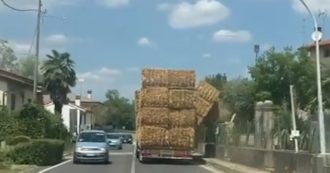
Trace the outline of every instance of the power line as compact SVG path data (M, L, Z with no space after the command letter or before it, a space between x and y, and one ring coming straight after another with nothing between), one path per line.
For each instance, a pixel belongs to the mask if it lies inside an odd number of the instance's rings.
M34 12L38 12L38 9L20 9L12 6L8 4L5 0L1 0L2 4L7 7L13 10L23 12L29 12L33 11Z

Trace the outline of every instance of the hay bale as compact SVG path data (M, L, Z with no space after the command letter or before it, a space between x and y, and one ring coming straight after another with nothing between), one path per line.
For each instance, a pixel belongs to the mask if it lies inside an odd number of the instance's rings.
M138 114L139 119L137 120L139 121L138 124L142 126L143 126L147 125L160 127L167 128L169 123L169 110L166 108L157 108L143 107L145 108L141 108Z
M142 72L142 88L154 87L158 87L179 88L185 88L194 89L195 87L196 80L196 76L194 71L182 70L176 70L156 69L143 69Z
M155 87L153 88L148 88L142 89L141 93L140 94L140 106L143 107L168 107L168 90L167 88L159 87Z
M216 102L214 101L218 100L220 93L217 89L208 83L204 81L202 83L201 81L197 87L197 91L198 95L204 99L209 102Z
M195 73L194 71L176 70L169 70L168 73L168 87L171 88L178 88L195 89L196 77Z
M186 109L182 110L171 110L169 116L169 125L171 128L182 127L194 127L196 124L196 116L195 109Z
M159 147L168 146L167 130L164 128L157 127L151 126L141 126L138 130L138 142L140 146L145 147L151 146L152 147Z
M168 131L168 137L170 146L176 148L190 148L190 149L194 147L195 131L195 129L193 128L173 128L169 130Z
M208 113L212 107L213 104L208 102L209 101L207 101L200 97L197 97L194 104L195 106L197 116L203 117L207 116Z
M195 91L193 90L174 89L170 89L169 92L169 107L175 109L190 109L194 108L195 95Z
M168 75L168 70L158 69L143 69L142 72L142 88L153 87L168 87L168 80L169 82Z

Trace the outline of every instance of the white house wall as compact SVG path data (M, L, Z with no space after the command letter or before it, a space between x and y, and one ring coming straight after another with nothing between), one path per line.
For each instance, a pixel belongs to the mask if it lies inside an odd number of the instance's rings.
M66 126L67 130L70 130L70 107L67 105L63 105L62 110L62 116L63 124ZM55 114L55 108L54 104L48 104L50 105L46 105L45 108L45 109L54 114Z

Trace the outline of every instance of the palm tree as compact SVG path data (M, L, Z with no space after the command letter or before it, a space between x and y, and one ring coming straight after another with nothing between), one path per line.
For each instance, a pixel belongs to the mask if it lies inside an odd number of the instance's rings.
M56 50L52 50L52 55L47 55L48 58L45 62L41 68L42 73L44 78L44 85L45 89L49 92L51 100L52 100L55 106L55 112L61 114L63 105L67 102L67 94L71 92L70 88L76 86L76 74L74 68L74 61L70 59L70 54L65 52L66 53L60 53Z

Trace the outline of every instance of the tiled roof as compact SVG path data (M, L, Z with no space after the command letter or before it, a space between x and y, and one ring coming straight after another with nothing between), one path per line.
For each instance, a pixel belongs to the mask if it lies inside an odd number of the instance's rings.
M325 46L330 45L330 39L323 39L325 40L321 40L319 44L321 46ZM315 47L315 43L310 43L304 46L304 47L309 49Z
M52 101L49 94L45 94L47 95L43 95L43 101L44 105L51 103L52 103ZM84 103L89 102L93 103L95 102L99 102L101 101L96 101L92 99L90 99L84 96L81 97L81 101L82 103L86 102ZM67 96L70 102L74 102L76 98L77 95L73 93L69 93Z
M14 81L27 85L33 87L33 80L30 79L22 76L18 74L11 72L8 71L0 68L0 77L1 77Z

